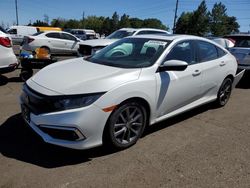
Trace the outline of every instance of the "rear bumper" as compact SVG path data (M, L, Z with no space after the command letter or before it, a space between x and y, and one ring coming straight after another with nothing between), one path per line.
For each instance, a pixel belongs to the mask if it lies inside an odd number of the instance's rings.
M11 64L7 67L1 67L0 70L0 74L2 74L14 71L18 66L20 64L16 63L13 63L15 64Z
M243 76L245 71L245 69L239 69L238 67L237 72L235 78L234 77L233 87L235 87L239 82Z

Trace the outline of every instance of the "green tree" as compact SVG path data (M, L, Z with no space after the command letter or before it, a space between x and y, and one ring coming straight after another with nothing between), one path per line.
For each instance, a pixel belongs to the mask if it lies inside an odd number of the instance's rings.
M119 22L119 28L124 28L131 27L130 23L129 16L125 14L124 13L121 17L120 21Z
M53 19L51 22L51 26L53 27L57 27L64 28L65 25L67 21L65 19L61 18L56 18L58 19Z
M210 14L210 25L211 33L214 35L218 36L222 36L228 34L229 34L232 32L237 32L239 27L239 25L237 22L235 17L229 17L227 14L227 10L225 5L220 2L221 3L215 3L212 10Z
M119 14L118 16L117 12L114 12L112 16L111 25L111 29L114 31L118 29L119 25Z
M64 26L65 29L75 29L80 28L80 21L73 19L71 19L67 21L66 22Z
M132 28L141 28L143 25L143 20L142 20L138 18L130 18L129 21Z
M191 23L191 19L193 15L193 13L191 12L187 12L186 14L184 11L178 19L176 23L176 29L175 33L178 34L189 34L191 33L190 28L192 28Z
M197 35L198 36L202 36L206 35L209 31L209 12L208 12L205 0L203 0L199 6L198 6L197 10L194 11L193 14L190 19L190 24L188 30L189 30L189 34Z
M85 28L90 29L92 29L99 33L102 29L103 23L105 19L104 17L90 16L88 16L85 20Z
M143 27L154 28L168 30L168 29L165 25L164 26L160 20L154 18L151 18L143 20Z
M36 20L32 25L33 26L49 26L48 23L46 23L40 20Z

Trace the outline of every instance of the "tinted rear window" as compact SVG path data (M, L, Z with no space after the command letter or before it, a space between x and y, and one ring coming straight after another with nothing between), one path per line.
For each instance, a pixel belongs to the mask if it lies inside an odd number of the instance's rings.
M235 40L235 46L233 47L241 47L250 48L250 36L227 36L225 37L231 39Z
M33 36L37 36L45 32L38 32L32 35Z

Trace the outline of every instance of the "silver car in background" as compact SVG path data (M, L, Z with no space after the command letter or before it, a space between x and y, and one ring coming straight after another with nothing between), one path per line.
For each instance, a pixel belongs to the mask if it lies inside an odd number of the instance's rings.
M229 50L236 58L238 62L238 68L241 69L250 70L250 34L235 34L231 35L225 36L225 38L230 38L230 39L235 41L235 45L234 47L229 49Z

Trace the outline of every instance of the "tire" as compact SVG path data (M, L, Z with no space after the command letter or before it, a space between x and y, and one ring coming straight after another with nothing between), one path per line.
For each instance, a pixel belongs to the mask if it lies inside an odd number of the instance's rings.
M145 107L139 103L134 101L128 101L116 109L111 115L106 125L104 133L104 144L108 146L111 146L116 149L124 149L134 145L141 136L143 132L147 122L147 115Z
M25 82L26 81L31 77L32 77L33 73L33 70L31 69L22 69L20 75L18 76L22 79L21 80Z
M232 88L232 79L228 78L226 78L223 82L218 92L217 97L216 104L218 107L222 107L225 106L229 99L231 94Z

